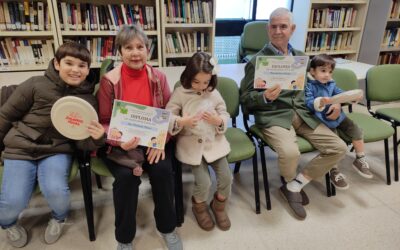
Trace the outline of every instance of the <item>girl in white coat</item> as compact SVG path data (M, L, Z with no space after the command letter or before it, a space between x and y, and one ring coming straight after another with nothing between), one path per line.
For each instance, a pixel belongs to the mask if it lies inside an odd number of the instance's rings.
M181 86L175 89L170 100L166 107L173 115L170 125L170 133L177 136L177 142L176 157L182 163L191 167L195 178L195 182L192 199L192 210L200 227L208 232L214 228L214 222L212 218L207 205L207 201L209 197L211 185L211 177L209 172L208 165L212 167L215 172L217 181L217 189L211 202L210 206L215 218L217 226L224 231L230 228L230 221L225 210L225 205L231 192L232 176L226 157L230 151L230 146L224 135L227 128L227 122L230 116L226 111L226 105L220 93L215 89L217 84L217 66L215 60L209 55L203 52L197 52L188 61L185 69L180 78Z

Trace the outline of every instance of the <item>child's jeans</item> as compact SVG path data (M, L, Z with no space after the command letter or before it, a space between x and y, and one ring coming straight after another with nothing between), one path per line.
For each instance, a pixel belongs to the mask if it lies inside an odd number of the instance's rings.
M4 229L13 226L17 221L19 215L27 206L32 195L37 179L40 189L52 211L53 218L60 221L66 219L70 205L70 190L68 184L68 179L72 160L72 156L68 154L58 154L38 160L18 160L4 159L4 169L0 197L0 226Z

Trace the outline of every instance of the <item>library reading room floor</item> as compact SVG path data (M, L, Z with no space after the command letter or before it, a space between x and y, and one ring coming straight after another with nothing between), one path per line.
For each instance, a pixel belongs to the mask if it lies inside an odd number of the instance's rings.
M193 178L189 169L184 169L183 182L184 182L185 222L178 230L183 241L184 249L190 250L217 249L350 249L400 249L400 182L392 182L391 186L386 185L383 142L366 144L366 153L375 178L369 180L362 178L351 167L354 155L350 151L339 165L350 184L350 189L343 191L337 190L337 196L328 198L325 192L325 183L322 178L311 182L305 189L310 199L310 204L306 206L307 218L302 222L293 217L278 192L280 185L276 154L267 149L267 160L272 200L272 211L266 211L264 191L260 189L261 201L261 214L255 214L251 160L243 162L240 173L235 175L228 207L232 225L229 231L224 232L216 228L210 232L205 232L198 227L191 210L190 198L193 185ZM89 241L79 177L71 184L72 196L72 209L62 237L53 245L45 245L43 236L50 214L46 203L41 195L35 195L31 201L29 207L22 213L20 223L28 229L29 243L24 249L47 249L66 250L75 249L112 250L117 248L114 236L114 213L111 188L112 178L103 179L105 190L99 190L93 185L96 241ZM144 178L141 188L137 219L137 235L134 241L134 250L167 249L156 229L153 217L153 205L149 182ZM5 231L0 230L0 250L13 249L7 244ZM300 166L304 166L315 154L311 153L301 156ZM393 169L392 141L390 139L390 160ZM362 106L358 106L355 110L367 110ZM263 183L260 174L260 188ZM399 103L391 105L399 106Z

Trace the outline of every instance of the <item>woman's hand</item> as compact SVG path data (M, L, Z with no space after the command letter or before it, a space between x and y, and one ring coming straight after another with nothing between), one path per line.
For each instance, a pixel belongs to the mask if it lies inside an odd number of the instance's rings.
M273 101L278 98L279 95L281 91L282 90L280 85L278 84L277 84L273 86L272 87L265 90L264 93L265 98L269 101Z
M158 163L160 159L163 160L165 159L165 151L160 149L152 148L148 147L146 152L147 158L147 162L148 160L149 164Z
M223 122L222 118L214 111L215 112L209 112L207 111L203 113L202 118L203 119L208 123L212 125L219 126L221 126Z
M123 150L128 151L132 149L135 149L137 147L140 140L140 138L136 137L134 137L128 141L124 142L121 143L120 146Z
M96 120L92 120L88 126L87 128L90 135L94 140L98 140L99 139L103 136L104 136L105 130L103 126L97 121Z

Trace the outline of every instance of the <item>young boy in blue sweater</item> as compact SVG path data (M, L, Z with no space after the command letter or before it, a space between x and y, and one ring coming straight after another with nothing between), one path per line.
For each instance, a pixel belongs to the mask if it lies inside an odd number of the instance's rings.
M329 119L331 102L331 97L343 92L343 90L336 86L335 82L332 78L332 74L335 67L335 61L331 56L324 54L314 56L310 64L310 76L305 88L305 100L307 108L314 113L317 118L327 126L332 129L336 129L340 130L350 137L356 153L356 158L353 163L353 167L362 177L370 179L373 177L366 159L364 151L364 144L362 130L350 119L342 112L336 120ZM337 168L333 168L330 172L331 177L331 181L336 188L341 189L347 189L349 186L344 179L345 177Z

